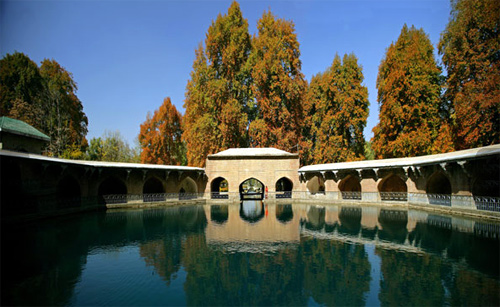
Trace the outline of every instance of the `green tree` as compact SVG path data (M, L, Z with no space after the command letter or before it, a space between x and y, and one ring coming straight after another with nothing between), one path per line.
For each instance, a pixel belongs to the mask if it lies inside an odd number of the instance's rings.
M130 147L119 131L106 131L102 137L91 139L86 155L89 160L97 161L118 162L127 162L138 163L141 161L137 151Z
M258 36L254 38L252 53L250 57L250 62L252 67L253 91L256 97L257 105L256 119L249 126L250 145L257 147L276 147L288 151L300 143L301 135L301 129L303 122L303 101L307 84L301 71L301 66L299 44L293 22L277 18L269 11L263 14L257 25L258 29Z
M209 28L205 42L206 49L201 44L197 50L192 72L186 90L184 128L183 138L186 143L188 165L203 166L207 155L232 147L247 146L248 140L246 128L249 120L247 113L252 107L250 72L248 64L248 59L251 49L251 38L248 32L248 23L243 17L238 3L233 1L226 15L219 15Z
M342 61L340 56L336 55L332 65L326 72L314 76L309 87L307 108L315 109L306 113L311 118L306 121L312 126L311 131L314 141L312 151L312 162L317 163L340 162L364 159L364 146L365 142L363 132L368 114L368 92L366 87L362 85L363 80L362 67L358 65L356 56L352 54L345 54Z
M446 124L442 125L448 118L441 118L441 112L445 107L441 98L442 80L441 71L436 62L433 52L433 47L427 35L422 29L410 28L404 25L398 40L390 45L380 65L377 81L378 99L380 106L379 122L373 130L374 134L372 145L376 158L406 157L431 154L453 150L452 144L444 142L447 138L448 131Z
M147 163L171 165L185 165L185 146L181 139L182 135L181 120L182 116L171 102L170 98L167 97L159 109L154 112L153 117L149 113L145 122L140 127L139 141L141 148L141 163Z
M500 143L500 2L493 0L452 0L451 5L451 18L446 28L441 35L438 49L447 72L447 86L445 94L445 98L453 110L455 145L457 149L463 149Z
M31 60L28 56L23 53L16 52L13 54L8 54L0 60L0 116L8 116L14 106L16 100L23 105L24 110L34 107L40 102L40 94L43 90L43 79L36 63ZM35 125L36 129L42 127ZM23 119L17 116L16 119ZM35 124L34 122L29 124Z

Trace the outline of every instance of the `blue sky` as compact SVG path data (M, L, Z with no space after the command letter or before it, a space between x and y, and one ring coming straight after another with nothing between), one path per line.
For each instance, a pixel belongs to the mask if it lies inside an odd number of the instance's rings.
M77 95L83 103L84 111L89 119L89 131L87 139L101 136L106 130L119 131L132 146L148 112L152 112L162 104L164 98L169 96L180 112L184 113L184 94L194 58L194 50L205 38L208 28L219 13L225 14L232 1L120 0L69 0L65 1L23 0L10 1L0 0L0 56L17 51L25 53L38 64L45 58L54 59L72 73L78 85ZM269 9L278 17L293 21L300 45L302 70L308 81L314 75L327 69L331 64L336 53L340 55L353 52L362 66L370 102L370 112L364 138L370 139L373 135L372 130L378 121L378 109L376 82L378 67L388 46L396 40L404 23L424 29L436 48L441 33L449 20L450 0L412 0L360 1L337 0L263 1L255 0L250 1L239 1L244 18L248 19L250 35L257 34L256 24L264 11Z

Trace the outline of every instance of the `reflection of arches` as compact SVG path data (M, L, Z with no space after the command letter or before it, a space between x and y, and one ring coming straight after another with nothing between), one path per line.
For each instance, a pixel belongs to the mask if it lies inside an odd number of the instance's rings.
M325 191L325 186L323 178L320 176L315 176L308 180L306 187L311 194L322 193L326 192Z
M358 207L341 207L339 214L339 218L340 222L339 232L348 234L355 235L359 234L361 227L362 209Z
M292 196L293 184L291 180L285 177L281 177L276 183L275 191L277 192L276 194L276 198L291 198Z
M439 171L433 174L429 179L427 183L426 191L428 199L430 204L443 205L451 206L451 195L452 191L450 182L447 176L443 172Z
M81 196L80 185L78 181L72 176L67 175L60 180L57 186L57 193L58 207L60 208L80 206L81 204Z
M255 199L262 200L264 196L264 185L262 182L255 178L249 178L242 182L239 187L240 198L241 200L248 199Z
M378 188L381 198L381 200L392 201L407 201L407 187L405 182L398 176L394 174L390 174L379 183Z
M325 220L326 212L325 207L319 206L310 206L307 212L307 216L306 229L315 230L322 230L325 225Z
M228 199L228 182L225 178L221 177L218 177L213 180L211 184L211 198L220 199Z
M264 206L263 202L260 200L245 200L240 202L240 217L244 220L251 223L255 223L261 220L264 216L265 215Z
M279 205L277 203L276 208L276 216L277 220L284 224L285 224L292 220L293 218L293 211L292 206L291 204Z
M123 203L127 201L126 197L127 193L127 188L123 182L119 179L115 177L109 177L103 181L99 186L98 191L98 195L101 202L105 201L104 200L104 196L108 195L109 196L114 195L111 197L107 197L106 202L109 203Z
M211 221L212 221L218 224L224 224L228 219L228 206L226 205L211 205L210 207L210 211Z
M179 189L179 199L191 199L196 198L197 188L196 182L191 178L190 177L186 177L181 183Z
M361 198L361 186L358 178L354 176L350 175L347 176L347 177L340 181L339 185L339 189L341 192L343 200L344 199L353 199L360 200Z
M143 201L146 202L150 202L165 201L165 194L164 196L165 190L163 184L159 179L155 177L151 177L144 183L143 190Z

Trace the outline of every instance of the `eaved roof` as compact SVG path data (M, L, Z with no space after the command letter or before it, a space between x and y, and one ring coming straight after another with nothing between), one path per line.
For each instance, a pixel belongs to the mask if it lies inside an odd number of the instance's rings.
M350 162L345 162L304 166L298 170L301 172L309 172L336 171L350 169L364 169L385 168L413 166L414 167L421 166L444 163L449 163L459 161L464 161L496 155L500 155L500 144L488 146L440 154L402 158L398 158L375 160L370 160Z
M32 126L22 121L6 117L0 117L0 132L6 132L19 135L33 138L49 142L50 138Z
M299 154L290 153L279 149L273 148L231 148L215 154L209 155L207 159L230 159L253 158L275 158L279 157L284 158L297 158Z

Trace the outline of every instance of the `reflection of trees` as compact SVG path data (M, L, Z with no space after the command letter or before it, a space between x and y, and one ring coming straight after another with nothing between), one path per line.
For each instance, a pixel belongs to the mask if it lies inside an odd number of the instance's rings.
M92 240L98 233L97 223L101 216L99 213L95 215L79 217L66 221L50 220L20 228L2 227L1 236L2 249L1 260L1 306L21 305L25 306L34 305L43 305L50 306L70 304L74 293L74 287L81 275Z
M429 254L404 253L394 250L388 250L376 247L376 252L382 259L381 270L383 277L380 282L381 288L379 296L382 305L401 305L402 301L406 305L428 306L439 305L482 305L491 306L500 304L500 286L499 281L469 269L465 270L459 268L456 263L443 260L440 255Z
M298 268L297 253L296 249L284 249L271 256L260 253L243 253L229 254L211 249L206 243L203 236L189 237L185 243L183 264L188 273L185 285L188 306L189 305L304 305L307 301L303 293L296 290L302 288L302 274Z
M365 305L365 301L364 294L369 290L370 274L371 267L363 246L328 240L306 239L302 239L300 247L301 257L304 273L304 287L307 293L311 295L317 303L328 305L353 305L360 306Z

